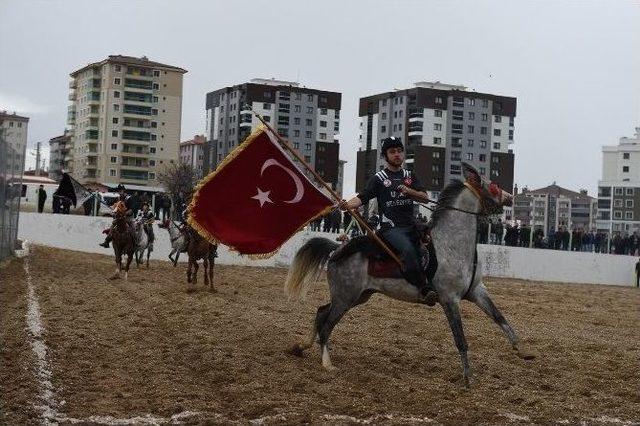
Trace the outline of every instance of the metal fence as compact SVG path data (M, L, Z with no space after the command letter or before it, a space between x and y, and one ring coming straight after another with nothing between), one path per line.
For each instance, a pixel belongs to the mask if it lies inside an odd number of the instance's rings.
M22 193L22 172L24 168L24 152L20 152L9 144L5 137L5 130L0 128L0 261L12 255L16 247L20 201Z

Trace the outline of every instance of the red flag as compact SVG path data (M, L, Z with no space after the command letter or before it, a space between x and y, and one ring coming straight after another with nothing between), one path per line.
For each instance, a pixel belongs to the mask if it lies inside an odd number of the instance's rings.
M268 256L274 253L286 240L312 220L328 212L335 203L316 188L292 162L278 143L263 129L258 129L225 158L223 162L199 184L189 208L189 224L210 241L222 243L243 254Z

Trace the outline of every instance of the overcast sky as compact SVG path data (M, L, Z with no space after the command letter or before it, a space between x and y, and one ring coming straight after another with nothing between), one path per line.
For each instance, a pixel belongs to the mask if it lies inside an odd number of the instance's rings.
M333 1L143 1L60 1L0 0L0 107L29 116L29 146L62 133L67 118L69 72L89 63L104 59L110 54L132 55L185 68L182 127L182 141L205 132L205 93L257 77L297 80L308 87L342 92L340 156L348 162L345 174L345 196L353 193L358 135L358 98L397 88L407 88L422 80L461 84L481 92L517 97L518 104L515 125L515 183L535 188L555 182L570 189L587 188L592 194L601 176L601 146L616 144L620 136L633 136L635 126L640 126L640 2L631 0L605 1Z

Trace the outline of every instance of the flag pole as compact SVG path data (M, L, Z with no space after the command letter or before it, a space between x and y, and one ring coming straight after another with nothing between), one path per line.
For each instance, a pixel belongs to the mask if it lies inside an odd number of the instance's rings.
M306 163L296 151L290 146L288 142L284 139L264 120L262 116L254 111L247 104L247 106L252 112L271 133L277 138L281 145L289 151L315 178L339 203L343 199L332 189L330 185L326 183L318 173ZM377 234L375 233L358 212L352 209L346 209L349 213L367 232L394 261L401 267L404 265L399 258Z

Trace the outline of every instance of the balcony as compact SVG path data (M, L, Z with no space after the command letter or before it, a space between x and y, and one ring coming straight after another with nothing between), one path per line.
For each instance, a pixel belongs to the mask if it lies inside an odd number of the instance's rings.
M135 181L147 181L148 179L148 172L146 171L128 170L121 170L120 174L120 178Z
M415 112L409 114L409 122L420 122L424 120L424 116L423 112Z
M73 90L69 93L68 98L68 100L71 101L75 101L76 99L76 92L77 91Z
M89 88L95 88L100 89L101 87L101 79L99 79L93 78L89 84Z
M153 89L153 85L152 81L142 80L138 80L129 78L125 78L125 83L124 85L126 88L133 89L148 91L152 91Z
M124 98L126 101L130 101L144 103L152 103L153 99L153 98L152 94L148 93L135 92L125 91L124 94Z
M422 136L423 135L423 131L421 130L410 130L412 131L408 131L408 137Z
M147 132L136 131L130 130L123 130L122 135L122 139L124 140L128 140L143 141L147 142L151 141L151 133Z
M85 133L85 139L93 140L97 140L99 137L99 131L97 130L86 130Z
M69 89L76 89L77 87L77 81L78 80L74 79L69 82Z
M135 158L149 158L149 152L146 146L124 146L120 152L124 155Z
M138 116L142 116L145 118L149 117L153 115L153 111L151 107L135 105L125 104L123 110L124 114Z

